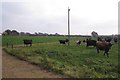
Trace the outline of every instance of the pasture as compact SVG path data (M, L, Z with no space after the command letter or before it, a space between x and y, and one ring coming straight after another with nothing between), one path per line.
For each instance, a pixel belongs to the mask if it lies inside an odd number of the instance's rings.
M43 37L37 36L3 36L2 39L2 45L4 46L4 50L10 54L15 56L19 58L42 67L50 71L56 72L70 77L79 78L117 78L119 74L118 67L119 69L118 62L118 44L115 44L113 41L114 44L110 50L109 53L109 58L103 55L103 51L99 51L101 52L98 54L95 47L87 47L86 49L86 44L83 43L83 41L80 45L76 45L75 42L75 41L79 39L82 40L86 38L76 37L71 37L70 40L70 46L61 44L59 44L58 40L61 39L66 39L66 37L62 36L41 36ZM23 39L32 39L33 41L33 46L31 47L24 47L23 44ZM11 45L12 44L16 46L12 49L11 47L6 47L6 45L7 43Z

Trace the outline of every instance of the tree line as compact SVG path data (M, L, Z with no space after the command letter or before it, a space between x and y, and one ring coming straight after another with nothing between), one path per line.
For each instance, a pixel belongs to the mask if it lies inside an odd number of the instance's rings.
M9 29L5 30L2 34L2 35L7 36L7 35L12 36L49 36L47 35L54 36L58 36L61 35L57 33L53 34L44 33L38 32L32 33L34 34L27 32L19 32L16 30L10 30Z
M19 32L16 30L12 30L8 29L6 30L1 34L4 36L68 36L66 35L62 35L57 33L53 34L44 33L38 32L32 33L34 34L27 32ZM98 33L94 31L93 32L92 30L91 35L69 35L71 36L75 37L73 36L86 37L107 37L108 35L106 36L104 35L100 36L102 35L98 35ZM109 35L110 36L108 37L118 36L116 37L120 36L120 35Z

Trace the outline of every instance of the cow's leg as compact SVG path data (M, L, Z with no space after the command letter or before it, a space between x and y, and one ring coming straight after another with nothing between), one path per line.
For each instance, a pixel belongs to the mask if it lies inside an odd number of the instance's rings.
M96 46L97 52L98 54L99 52L99 50Z
M104 51L104 57L106 53Z
M95 47L96 47L95 43L94 46Z
M105 49L104 55L104 57L106 53L107 55L107 51Z
M104 55L104 57L106 53L107 57L109 57L108 51L107 54L105 51Z
M99 49L97 49L97 53L99 53Z
M106 49L105 52L107 55L108 58L109 56L108 55L109 49Z
M66 45L66 42L62 43Z
M30 48L32 45L33 44L30 44Z
M107 52L107 57L109 57L109 54Z

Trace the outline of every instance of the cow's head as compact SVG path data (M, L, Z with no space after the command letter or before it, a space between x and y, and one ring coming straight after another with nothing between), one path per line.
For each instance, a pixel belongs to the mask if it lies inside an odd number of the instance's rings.
M69 42L69 39L66 39L66 42Z
M111 48L113 44L111 43L108 44L109 49L111 49Z

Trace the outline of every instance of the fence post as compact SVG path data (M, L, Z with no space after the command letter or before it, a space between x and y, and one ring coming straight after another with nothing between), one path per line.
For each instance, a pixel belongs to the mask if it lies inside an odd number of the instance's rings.
M12 43L12 47L13 49L13 45Z
M7 46L8 48L8 44L7 42Z

